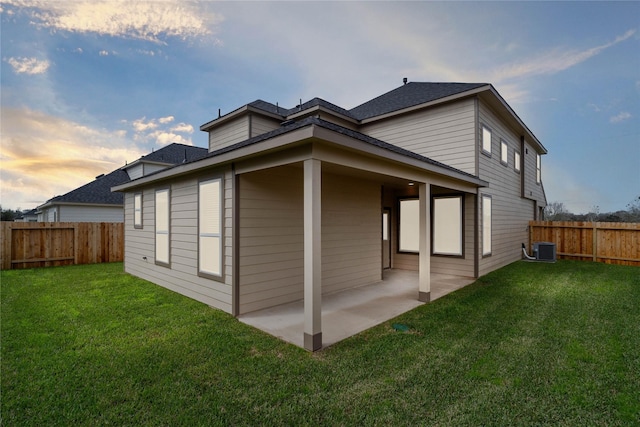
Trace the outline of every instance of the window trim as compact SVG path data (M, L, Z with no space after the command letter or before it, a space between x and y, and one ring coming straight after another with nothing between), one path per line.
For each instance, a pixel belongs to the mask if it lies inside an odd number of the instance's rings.
M538 153L536 153L536 183L539 184L541 183L541 155Z
M503 139L501 139L501 146L500 161L504 166L508 166L508 143Z
M492 132L491 128L482 123L481 128L481 149L482 153L490 157L491 157L492 153L491 148L492 150ZM489 136L488 149L488 151L485 147L485 132L487 132Z
M521 155L519 151L518 150L514 150L514 170L518 173L522 172L521 171L521 164L520 166L521 160Z
M481 197L481 224L482 237L481 242L482 248L482 258L492 256L492 195L483 194ZM487 230L487 224L485 215L487 206L484 202L488 202L489 214L488 231L489 237L488 244L489 248L488 252L485 247Z
M464 194L439 194L433 196L431 202L431 255L435 256L455 258L464 258L465 248L464 221L465 223ZM459 253L454 253L438 252L436 249L436 221L437 217L436 208L436 199L459 199L460 203L460 249Z
M171 268L171 187L162 187L156 189L154 193L154 260L156 265ZM158 206L158 193L167 192L167 231L166 229L167 236L167 261L160 261L157 259L158 239L157 240L158 232L158 213L159 215Z
M401 207L403 201L414 201L418 203L418 210L419 208L419 197L413 197L409 196L407 197L400 197L398 200L398 210L397 221L398 225L397 240L397 253L402 254L411 254L415 255L419 254L419 240L418 243L418 249L412 250L402 249L402 213L403 211ZM419 210L418 212L417 225L419 230ZM415 234L419 236L419 231Z
M197 214L197 272L197 276L221 282L224 282L225 258L225 248L224 241L225 237L224 228L225 214L224 179L223 175L215 175L202 178L198 180L198 191L197 195L198 199ZM219 233L211 233L217 236L203 236L206 237L217 237L219 240L219 263L220 269L219 274L213 272L202 270L201 263L201 240L202 236L201 227L201 205L202 200L201 193L201 185L205 183L216 182L216 180L219 184Z
M138 192L133 194L133 221L134 229L143 229L143 192ZM136 211L139 211L139 222L136 222ZM136 208L136 200L139 198L138 206Z

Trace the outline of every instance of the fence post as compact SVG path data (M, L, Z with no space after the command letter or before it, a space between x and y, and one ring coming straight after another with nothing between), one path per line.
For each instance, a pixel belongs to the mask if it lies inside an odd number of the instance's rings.
M593 222L593 234L592 238L593 242L592 246L593 252L593 259L592 257L593 262L597 262L597 223Z

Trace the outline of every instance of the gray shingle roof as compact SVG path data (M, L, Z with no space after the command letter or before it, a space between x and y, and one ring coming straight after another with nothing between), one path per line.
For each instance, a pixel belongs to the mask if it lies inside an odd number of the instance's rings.
M111 192L111 188L124 183L130 181L128 173L122 169L118 169L110 173L97 178L93 181L71 191L63 195L52 198L46 203L72 203L95 204L104 204L123 205L123 193L117 192ZM175 165L200 159L204 157L208 154L208 150L200 147L189 146L182 144L173 143L140 158L140 161L148 161L169 163Z
M410 82L393 90L364 103L350 110L350 113L359 120L363 120L369 118L400 110L471 90L488 85L487 83L434 83Z
M487 83L446 83L410 82L393 90L364 103L350 110L345 109L320 98L315 98L300 105L289 109L277 106L262 100L257 100L247 105L278 115L284 120L291 115L304 110L319 106L359 121L433 101L488 85Z

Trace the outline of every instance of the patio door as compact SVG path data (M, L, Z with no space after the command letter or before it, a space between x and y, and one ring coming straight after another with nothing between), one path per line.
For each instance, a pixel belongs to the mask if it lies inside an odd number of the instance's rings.
M384 208L382 212L382 269L391 269L391 213L389 208Z

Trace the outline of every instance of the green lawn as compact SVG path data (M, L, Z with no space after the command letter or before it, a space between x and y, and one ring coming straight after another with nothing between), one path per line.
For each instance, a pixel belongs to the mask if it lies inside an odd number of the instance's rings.
M121 263L1 272L1 410L3 426L110 425L489 425L640 425L640 268L564 261L553 264L518 262L479 279L472 285L313 355L243 324L227 314L123 273ZM393 330L393 322L411 326L407 333Z

